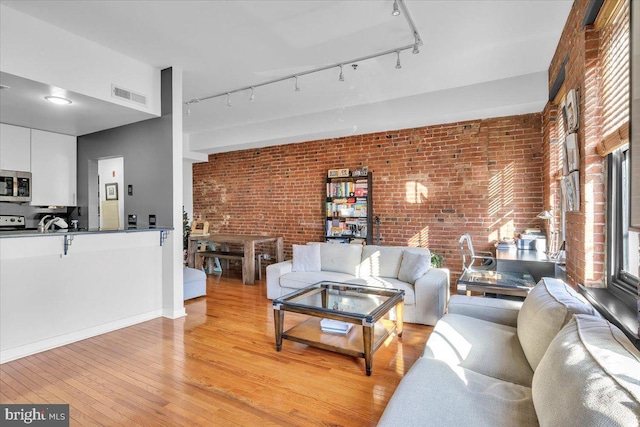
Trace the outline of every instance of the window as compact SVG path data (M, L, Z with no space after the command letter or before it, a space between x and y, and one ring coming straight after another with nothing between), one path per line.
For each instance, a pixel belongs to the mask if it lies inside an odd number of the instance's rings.
M607 177L606 271L607 289L591 289L585 292L587 296L606 317L622 329L640 349L640 343L637 313L638 305L638 233L629 229L630 217L630 163L629 136L630 72L630 1L605 0L594 24L599 33L599 46L598 57L600 78L598 100L602 108L602 139L597 149L602 156L606 157Z
M639 241L639 233L629 230L630 196L630 190L629 167L630 161L628 145L616 150L608 156L608 240L610 290L631 306L635 307L638 295Z
M608 153L608 220L609 234L607 251L609 255L609 284L614 292L622 299L635 307L638 294L638 233L629 230L630 210L630 189L629 112L630 86L629 82L630 56L630 6L628 1L610 1L605 3L596 21L600 32L600 50L599 55L602 72L602 80L600 97L603 108L603 145Z

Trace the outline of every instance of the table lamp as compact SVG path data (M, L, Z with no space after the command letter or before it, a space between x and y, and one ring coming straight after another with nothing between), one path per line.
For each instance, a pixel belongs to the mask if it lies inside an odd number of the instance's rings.
M553 223L552 221L554 217L550 210L544 210L538 214L537 217L544 220L548 222L548 227L549 235L550 239L547 253L552 253L556 250L554 248L556 243L555 240L555 234L553 230Z

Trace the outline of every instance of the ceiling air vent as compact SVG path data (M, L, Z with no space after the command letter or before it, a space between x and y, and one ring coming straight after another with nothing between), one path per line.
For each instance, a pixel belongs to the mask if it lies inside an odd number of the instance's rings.
M133 102L142 105L147 106L147 100L146 96L142 95L126 89L113 85L112 86L112 96L118 98Z

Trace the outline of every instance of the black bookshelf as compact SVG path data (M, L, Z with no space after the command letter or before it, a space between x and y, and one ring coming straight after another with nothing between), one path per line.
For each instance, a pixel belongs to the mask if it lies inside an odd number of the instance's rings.
M342 177L327 177L326 184L326 199L323 207L326 215L325 228L325 241L337 243L351 243L360 242L373 245L373 205L372 182L372 173L368 171L367 175Z

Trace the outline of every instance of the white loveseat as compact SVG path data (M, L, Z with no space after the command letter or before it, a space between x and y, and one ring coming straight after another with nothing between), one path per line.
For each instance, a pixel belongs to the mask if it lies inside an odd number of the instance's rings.
M403 253L419 254L430 258L430 252L427 248L382 246L370 245L364 246L350 244L312 243L308 245L320 245L320 263L318 271L294 271L292 260L269 265L266 270L267 280L267 298L272 299L282 296L309 285L322 281L349 282L381 287L401 289L405 291L404 310L404 322L434 325L444 314L449 295L449 270L442 268L426 268L426 272L411 283L398 278L406 269L409 256L405 257ZM403 258L405 263L403 268Z
M423 355L403 378L388 404L378 425L404 427L428 425L440 426L635 426L640 425L640 353L620 330L598 315L593 307L561 280L543 278L523 302L455 295L450 300L447 314L438 322L429 338Z

